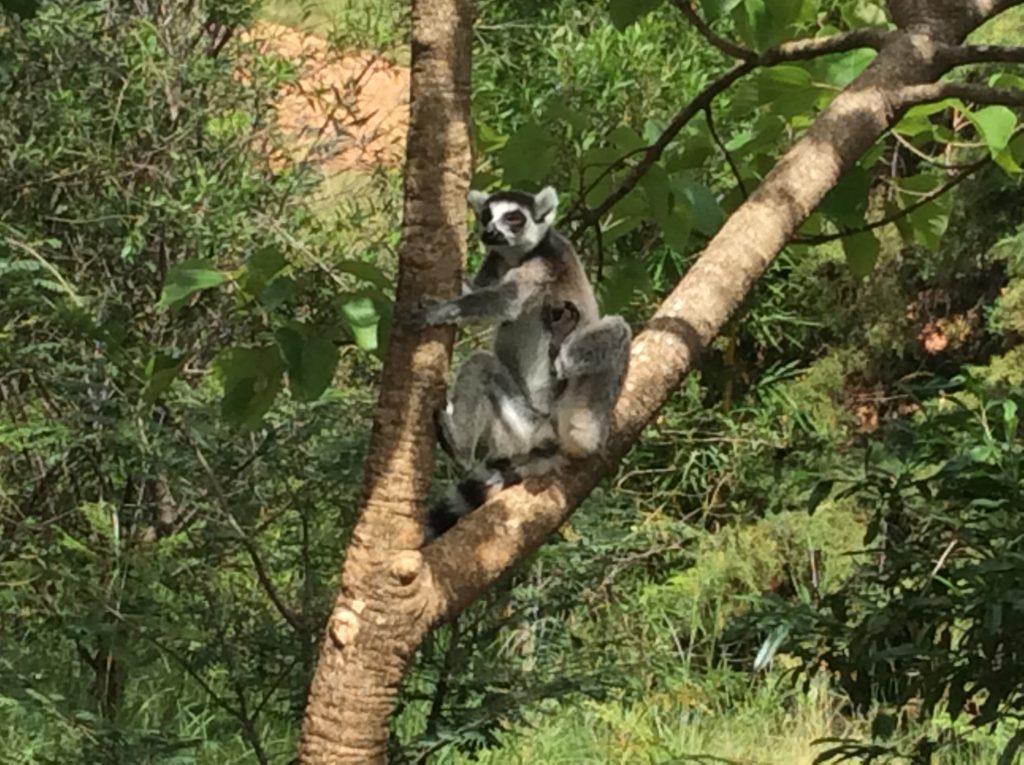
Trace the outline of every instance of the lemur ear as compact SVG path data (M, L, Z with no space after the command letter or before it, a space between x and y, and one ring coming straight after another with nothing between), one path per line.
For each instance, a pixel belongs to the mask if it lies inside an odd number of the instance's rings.
M537 220L549 224L553 223L557 209L558 201L558 196L556 190L551 186L547 186L534 196L534 204Z
M467 200L474 210L477 215L480 215L485 208L489 195L479 190L471 190L467 195Z

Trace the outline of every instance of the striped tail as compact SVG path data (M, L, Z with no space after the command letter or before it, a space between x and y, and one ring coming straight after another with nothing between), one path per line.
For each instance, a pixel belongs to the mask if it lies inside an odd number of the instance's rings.
M480 507L506 488L517 484L528 478L543 475L558 469L562 463L561 458L550 449L536 449L525 457L489 461L486 465L473 471L471 475L447 491L444 497L427 512L424 543L432 541L453 527L458 520Z

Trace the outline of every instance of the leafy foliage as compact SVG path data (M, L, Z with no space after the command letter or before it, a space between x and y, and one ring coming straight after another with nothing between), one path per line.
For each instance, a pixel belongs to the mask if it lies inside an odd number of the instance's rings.
M244 1L149 5L94 1L3 4L0 26L0 186L10 191L0 212L0 410L0 745L14 762L283 762L291 756L316 647L356 505L378 357L388 342L400 179L384 170L346 183L328 211L316 168L290 154L272 108L281 86L297 77L297 65L237 38L213 47L209 24L245 24L254 10ZM952 101L910 109L826 198L607 486L526 566L424 646L402 695L392 756L395 761L678 761L702 757L798 763L820 754L924 757L936 743L966 762L992 762L1013 740L1020 695L1015 634L1019 633L1019 386L1024 385L1021 139L1016 111ZM598 278L602 305L639 325L793 140L874 58L865 50L761 69L740 80L685 126L633 189L598 220L579 225L628 175L678 112L725 64L670 3L579 0L523 4L480 0L473 79L478 187L558 185L569 230ZM696 5L720 36L759 51L790 38L887 23L876 0L702 0ZM404 5L268 3L270 17L321 29L341 17L340 42L404 56ZM1011 74L975 67L970 78L1020 88ZM1014 26L985 42L1012 40Z

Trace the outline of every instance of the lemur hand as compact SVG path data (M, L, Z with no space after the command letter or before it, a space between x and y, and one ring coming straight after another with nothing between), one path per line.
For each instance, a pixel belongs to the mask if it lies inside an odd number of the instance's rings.
M424 299L420 308L412 313L410 317L410 323L417 328L455 323L459 317L458 306L451 301L444 301L433 299Z

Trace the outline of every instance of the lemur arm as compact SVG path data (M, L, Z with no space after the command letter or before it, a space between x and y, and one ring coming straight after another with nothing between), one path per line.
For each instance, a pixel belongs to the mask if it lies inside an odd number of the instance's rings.
M429 326L477 320L510 321L518 317L524 309L539 300L556 276L553 266L546 258L532 258L509 270L496 284L479 289L451 300L429 304L415 316L416 323Z
M504 275L507 271L506 261L501 256L493 252L488 252L476 273L468 283L466 293L478 290L485 287L491 286L498 282Z

